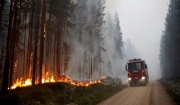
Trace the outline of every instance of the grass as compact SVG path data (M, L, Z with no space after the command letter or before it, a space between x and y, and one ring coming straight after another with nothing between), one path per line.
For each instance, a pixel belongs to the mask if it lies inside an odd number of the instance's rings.
M180 105L180 95L179 91L180 87L179 89L180 85L180 79L176 80L178 79L174 80L171 80L161 79L158 81L163 85L167 92L173 100L177 105Z
M93 105L97 104L111 96L126 87L126 86L120 84L116 84L116 86L112 85L96 84L91 85L88 87L80 87L76 86L66 83L62 83L58 82L60 83L50 83L33 86L20 88L17 88L13 90L10 90L4 93L1 92L0 95L0 101L1 105L46 105L67 105L73 103L71 104L78 105Z

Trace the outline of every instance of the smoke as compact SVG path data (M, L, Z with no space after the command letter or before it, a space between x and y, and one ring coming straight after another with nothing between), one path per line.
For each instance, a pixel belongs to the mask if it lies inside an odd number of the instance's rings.
M126 39L130 39L133 44L137 49L141 56L141 59L146 60L147 66L148 64L149 75L150 79L156 79L161 77L161 73L159 65L159 58L160 44L159 46L161 36L162 34L162 30L164 30L164 26L166 14L168 9L169 0L145 0L147 1L141 0L136 1L134 0L107 0L107 7L109 12L118 11L121 24L120 25L122 29L123 36L124 42Z
M69 70L67 71L67 75L76 80L80 80L81 78L79 75L80 71L78 71L82 68L83 62L83 55L84 49L81 45L77 40L73 40L72 44L72 48L74 48L70 50L72 50L71 54L71 58L69 63L70 67L69 65Z
M103 43L103 44L98 42L97 40L90 40L91 37L95 38L97 36L91 36L91 32L90 31L92 27L90 27L89 26L97 23L94 23L95 15L96 3L92 1L88 1L90 2L87 2L87 8L83 10L87 11L85 12L79 12L80 8L75 11L78 13L76 17L77 18L77 22L76 27L77 31L74 36L76 36L72 39L71 44L71 59L69 63L69 68L66 74L75 80L80 80L99 79L103 76L119 77L122 81L126 81L127 75L125 69L126 60L122 59L122 57L117 53L116 48L116 42L115 37L116 36L107 34L109 33L107 27L109 27L106 23L104 24L100 27L93 27L95 29L102 29L100 33L101 34L102 34L101 38L104 38ZM107 8L103 11L106 15L104 17L104 21L106 21L107 13L107 11L112 11L112 16L116 12L112 9L108 9L107 5L107 3L108 3L112 4L116 2L112 2L106 1L105 7L106 6ZM79 37L79 26L83 27L82 34L82 41L80 44ZM79 20L79 16L85 16L85 25L80 25L82 22L80 18ZM100 54L98 49L102 49L98 46L100 46L106 50L107 51L100 51ZM93 51L90 50L90 44L93 43L92 45L93 47ZM85 63L85 52L87 55L87 60ZM98 61L98 59L100 59L103 61ZM91 56L92 58L92 65L91 62ZM80 3L79 3L79 5L84 5ZM92 72L91 69L91 65L92 67ZM91 31L94 32L96 31Z
M157 5L154 0L152 1L148 0L147 2L141 0L137 1L129 0L130 1L122 0L106 0L106 5L105 3L106 8L104 11L105 15L104 18L106 22L102 27L107 30L100 30L103 35L104 39L102 47L108 50L104 51L101 52L103 60L101 63L94 60L97 60L96 56L101 56L98 53L99 44L98 44L97 40L92 40L90 43L91 33L92 24L94 29L95 20L96 4L98 4L91 0L86 3L86 8L81 10L77 11L76 22L77 20L76 28L77 32L73 33L75 37L72 39L71 46L71 59L69 63L69 70L67 71L67 75L76 80L81 80L98 79L102 76L106 76L117 77L124 81L127 79L127 74L125 70L125 65L129 59L125 58L123 59L117 54L116 49L116 43L115 36L108 31L114 31L108 29L112 27L107 25L107 18L108 12L112 17L112 21L115 13L117 11L119 15L120 25L122 33L122 37L124 42L128 37L141 55L141 59L145 60L148 66L150 79L155 79L160 77L159 62L159 57L158 59L159 51L159 45L161 33L163 29L165 15L167 7L161 7L161 10L163 10L163 14L157 7L162 5L159 1ZM82 43L80 43L79 38L79 27L83 27L82 34ZM84 55L85 51L87 55L87 60L88 61L84 62ZM93 53L90 49L91 42L94 48ZM82 23L80 16L85 17L85 19ZM84 23L85 21L85 26L79 25ZM80 3L79 6L84 5L83 3ZM166 4L168 0L162 4ZM134 51L129 53L135 53ZM91 36L94 38L96 36ZM84 12L80 11L84 10ZM124 51L124 53L128 53Z
M107 76L117 77L121 79L122 81L126 80L127 76L125 69L126 60L122 59L119 55L115 55L116 53L115 48L116 50L115 43L115 39L111 36L107 34L107 31L105 34L105 45L104 45L107 49L108 50L104 53L103 54L104 59L105 61L103 65L103 69ZM107 67L109 61L111 62L112 66L112 75L109 71Z
M106 0L106 13L107 11L110 12L112 14L114 14L117 10L120 15L121 13L121 0Z
M145 60L148 66L149 73L150 79L155 79L161 76L160 72L159 63L159 45L160 39L164 25L164 19L166 15L168 6L167 5L170 0L162 1L158 1L153 0L153 1L149 0L145 2L144 0L137 1L129 0L131 1L121 0L106 0L106 7L104 13L106 13L105 18L106 24L107 22L106 18L108 12L113 17L116 11L118 12L122 34L124 42L129 38L141 56L141 59ZM125 69L125 65L128 59L124 58L123 60L116 52L116 46L114 36L109 35L108 29L110 26L105 25L102 27L106 28L106 31L103 30L104 42L103 48L107 49L106 52L102 52L103 63L99 64L98 70L93 70L93 74L91 78L100 78L100 66L102 75L116 77L120 78L122 80L126 80L127 76ZM83 55L86 50L88 56L88 60L85 66L85 74L86 79L89 79L90 61L89 56L92 52L88 48L83 46L79 43L78 39L75 40L72 45L75 45L71 57L70 65L68 74L73 78L82 80L82 75L77 71L82 71L83 65ZM95 9L94 4L96 4L92 1L86 4L91 4L94 6L87 6L87 21L86 19L87 24L91 24L92 19L94 18L94 14L92 14L92 7ZM88 46L89 35L89 31L84 31L83 36L85 40ZM94 44L95 48L98 48L95 40ZM93 57L95 57L98 51L96 50ZM111 68L108 67L111 65ZM126 53L128 52L123 52Z

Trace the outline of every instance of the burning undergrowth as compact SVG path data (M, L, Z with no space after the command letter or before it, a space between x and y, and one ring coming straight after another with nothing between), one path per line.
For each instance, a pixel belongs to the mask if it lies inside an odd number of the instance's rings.
M46 78L48 79L44 78L42 79L42 83L47 83L58 82L62 82L69 83L76 86L86 86L86 87L96 83L101 83L107 85L108 85L108 81L106 81L110 79L108 77L107 79L104 77L100 78L102 79L94 80L89 79L91 80L81 81L74 80L67 76L63 75L58 79L56 81L53 76L50 78ZM32 84L32 79L28 79L24 80L21 78L19 79L17 79L11 87L10 89L14 89L18 87L22 87L31 86ZM36 84L38 84L38 80L36 80ZM112 82L112 79L111 80Z
M99 103L112 95L126 87L120 83L116 83L116 85L112 84L107 85L102 82L100 83L94 83L88 86L80 86L74 85L70 83L64 82L57 82L53 83L46 83L38 85L33 86L19 87L16 88L8 91L4 93L0 93L0 103L10 104L17 105L66 105L70 104L79 105L94 105Z

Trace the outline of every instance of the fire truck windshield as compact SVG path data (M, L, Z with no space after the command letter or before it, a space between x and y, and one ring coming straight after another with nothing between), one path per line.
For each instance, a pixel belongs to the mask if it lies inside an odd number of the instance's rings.
M137 62L135 63L128 63L128 70L134 71L135 70L141 70L142 68L142 63L141 62Z

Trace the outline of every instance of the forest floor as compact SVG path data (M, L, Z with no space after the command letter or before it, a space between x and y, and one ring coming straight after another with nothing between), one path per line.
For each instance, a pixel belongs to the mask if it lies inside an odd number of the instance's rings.
M180 78L176 79L171 79L173 80L164 79L160 79L159 82L163 85L165 89L171 97L172 97L173 101L177 103L177 105L180 105Z
M24 87L20 87L6 92L0 93L0 101L1 105L47 105L93 105L97 104L102 101L106 99L116 93L127 87L127 85L118 84L114 85L109 85L99 84L101 83L91 85L87 87L77 86L72 85L67 83L58 82L56 83L48 83L34 86Z

